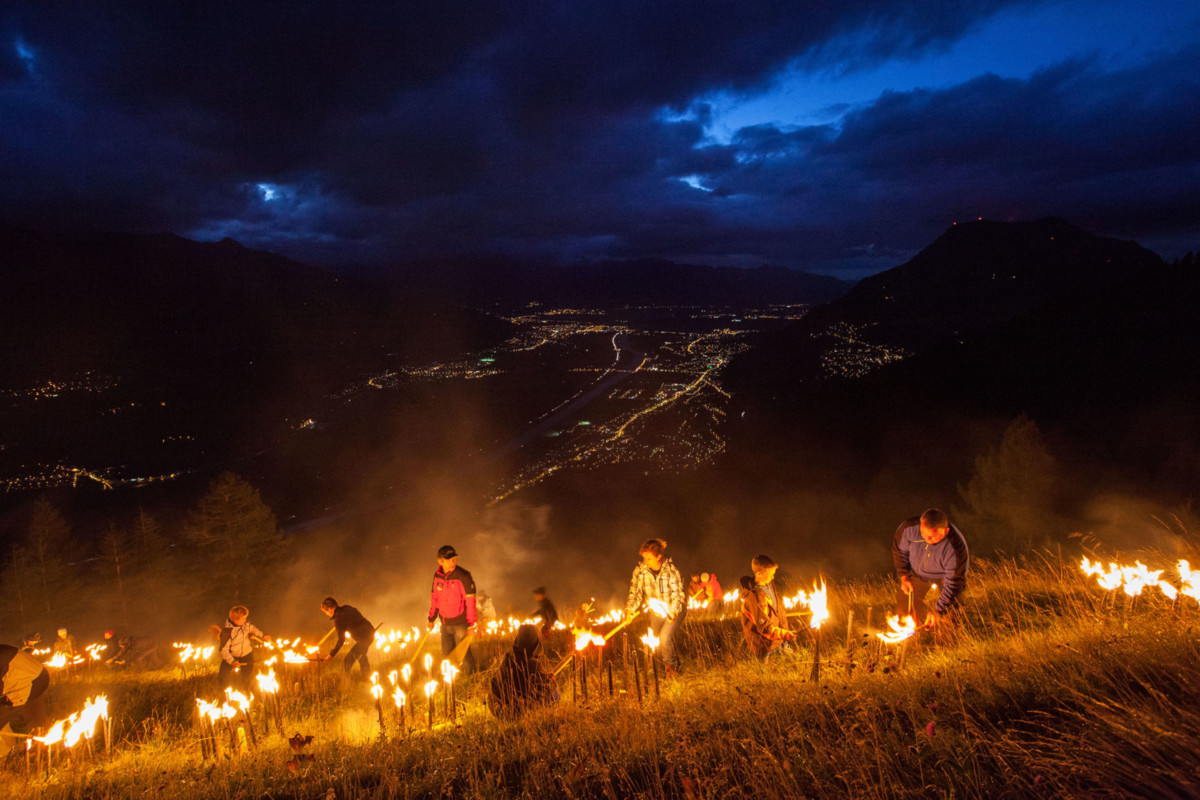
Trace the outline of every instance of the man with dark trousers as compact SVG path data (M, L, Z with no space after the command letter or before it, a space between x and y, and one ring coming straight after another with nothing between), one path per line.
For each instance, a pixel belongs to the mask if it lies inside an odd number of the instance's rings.
M930 508L919 517L908 519L899 526L893 537L892 554L899 585L897 593L897 613L900 617L911 616L915 623L929 629L945 630L953 626L955 612L959 608L961 595L965 589L969 560L968 548L963 534L940 509ZM926 607L925 595L935 583L939 588L938 598L932 610Z
M370 673L370 668L366 653L375 639L375 628L356 608L346 605L339 605L333 597L325 597L321 604L321 611L332 619L337 635L337 642L328 655L323 658L328 662L340 651L348 634L354 639L354 643L343 663L344 670L348 676L355 662L360 663L360 679L366 679Z
M437 552L438 569L434 574L428 618L428 626L431 631L439 615L442 622L441 632L443 656L447 656L470 634L474 634L477 616L475 584L470 573L457 565L457 554L453 546L444 545ZM477 665L469 646L462 662L463 673L469 674L475 671Z

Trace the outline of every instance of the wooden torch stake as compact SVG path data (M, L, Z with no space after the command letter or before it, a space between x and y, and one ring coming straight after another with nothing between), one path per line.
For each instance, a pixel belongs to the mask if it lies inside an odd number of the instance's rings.
M852 608L848 610L847 617L846 650L846 674L848 678L853 671L854 663L854 651L855 639L853 633L854 612Z
M821 642L821 636L820 627L813 630L813 661L810 674L810 682L819 684L820 676Z

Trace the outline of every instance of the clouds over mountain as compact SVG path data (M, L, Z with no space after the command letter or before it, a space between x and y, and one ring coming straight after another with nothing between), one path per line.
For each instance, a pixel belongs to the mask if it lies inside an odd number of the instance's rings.
M13 4L0 11L0 213L26 221L221 236L315 260L378 261L447 253L509 253L561 259L661 255L728 263L771 261L810 268L865 270L890 266L955 217L1063 214L1117 235L1170 238L1197 234L1194 209L1200 158L1194 108L1200 98L1196 49L1165 53L1152 62L1114 69L1100 58L1066 61L1025 78L955 75L939 88L882 93L873 103L849 107L837 123L811 126L754 125L720 142L710 136L707 98L717 91L749 96L770 87L785 69L838 72L939 52L996 12L1033 3L853 2L834 4L628 1L596 3L287 4L157 8L146 4Z

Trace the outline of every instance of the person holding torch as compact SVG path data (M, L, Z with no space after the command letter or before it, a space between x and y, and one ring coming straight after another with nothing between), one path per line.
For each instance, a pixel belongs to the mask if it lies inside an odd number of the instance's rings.
M778 565L768 555L756 555L751 562L754 578L742 578L741 589L742 604L741 620L744 637L752 654L759 659L764 659L785 642L795 641L795 633L788 629L786 615L774 584L774 578Z
M679 674L679 664L676 643L676 636L686 614L686 596L680 572L669 558L664 555L666 544L663 540L654 538L644 541L638 551L642 561L635 568L632 575L625 613L628 618L652 600L658 600L660 609L665 606L665 615L660 611L661 627L657 634L660 641L658 651L666 668L668 676Z
M329 653L322 659L329 662L340 650L344 644L348 634L355 642L342 663L346 675L350 676L353 665L357 662L360 667L359 680L366 680L371 671L367 655L368 650L375 638L375 627L355 607L340 604L330 595L321 601L321 611L332 620L337 636L337 641Z
M969 560L968 548L963 534L940 509L930 508L919 517L911 518L900 524L893 537L892 554L899 585L897 593L897 614L902 618L908 616L927 629L947 631L952 624L954 612L959 608L961 595L965 589ZM925 595L935 583L940 587L937 601L931 609L926 606Z

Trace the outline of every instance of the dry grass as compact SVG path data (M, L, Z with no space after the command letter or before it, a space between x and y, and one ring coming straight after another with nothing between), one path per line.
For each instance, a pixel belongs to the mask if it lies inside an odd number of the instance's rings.
M23 760L11 759L4 769L0 797L464 797L836 798L975 797L1197 797L1200 789L1194 756L1200 749L1200 653L1196 628L1159 598L1110 603L1105 593L1053 559L1030 565L977 563L972 576L968 616L957 642L913 646L907 654L880 646L865 627L868 611L877 627L889 602L890 585L880 582L834 586L829 605L836 611L822 635L822 681L813 685L809 644L764 664L746 658L735 624L696 617L686 626L687 674L663 685L662 697L639 706L631 692L609 699L596 683L589 704L573 705L564 679L565 701L516 723L494 721L481 704L486 675L466 683L458 725L425 732L423 716L408 735L398 732L389 713L387 738L381 741L374 709L365 690L326 672L320 687L291 685L284 703L288 732L312 733L314 759L293 772L285 766L292 753L278 736L265 737L258 750L205 763L189 715L194 690L213 685L210 675L185 680L173 671L103 678L113 702L120 739L111 760L80 758L71 765L26 777ZM96 690L100 679L81 678L56 684L56 706L68 709ZM846 612L854 609L855 626L847 642Z

